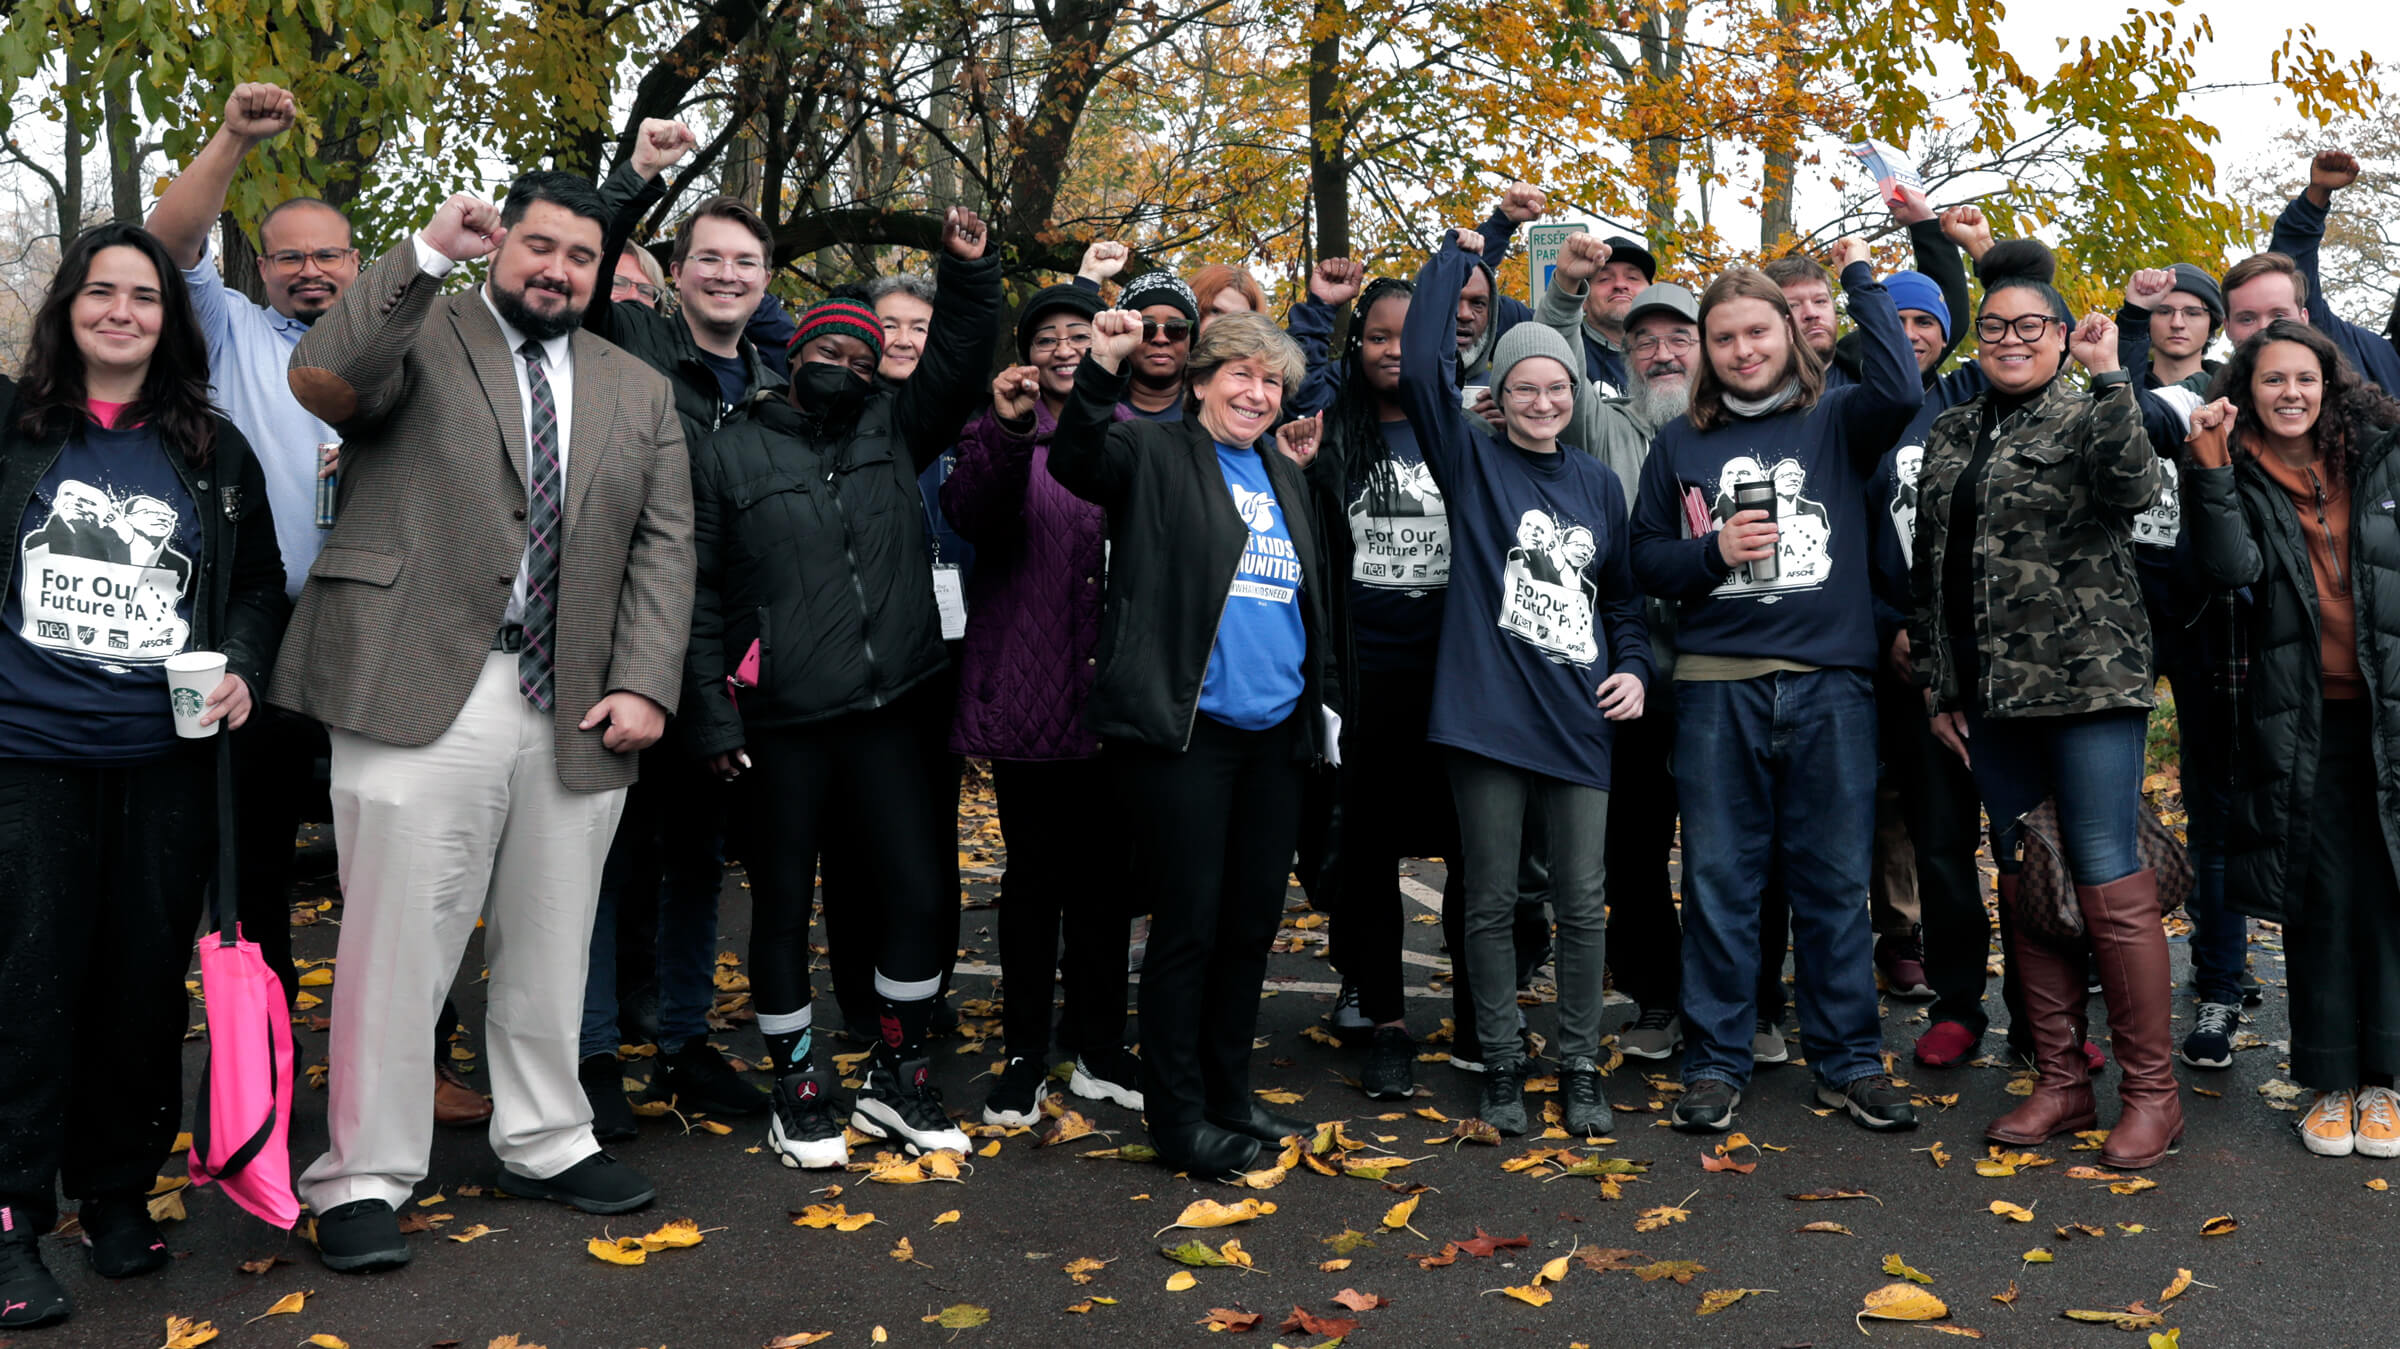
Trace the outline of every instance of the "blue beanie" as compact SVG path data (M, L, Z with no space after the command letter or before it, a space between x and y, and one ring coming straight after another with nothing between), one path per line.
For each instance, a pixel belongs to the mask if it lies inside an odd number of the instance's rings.
M1885 277L1885 285L1897 310L1919 310L1933 315L1941 326L1945 340L1950 337L1952 326L1952 319L1938 283L1920 272L1902 271Z

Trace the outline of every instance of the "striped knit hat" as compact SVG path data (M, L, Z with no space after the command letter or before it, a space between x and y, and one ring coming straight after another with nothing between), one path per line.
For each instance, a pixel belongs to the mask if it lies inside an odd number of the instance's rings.
M853 300L827 299L814 304L799 315L795 332L786 349L795 352L812 338L827 334L854 337L864 342L871 353L880 361L884 335L881 323L873 310Z

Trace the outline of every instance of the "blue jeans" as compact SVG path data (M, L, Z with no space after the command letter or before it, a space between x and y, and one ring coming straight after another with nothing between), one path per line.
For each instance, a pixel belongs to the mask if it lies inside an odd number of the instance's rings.
M2049 797L2056 797L2061 844L2074 882L2080 886L2105 885L2139 870L2137 843L2147 715L2141 708L2075 715L1992 719L1970 712L1968 722L1972 774L1992 822L1995 856L2002 871L2015 871L2022 817Z
M1837 1087L1882 1071L1868 888L1876 774L1877 722L1869 678L1862 670L1832 669L1803 673L1778 672L1742 681L1678 681L1675 770L1682 813L1684 904L1682 1012L1688 1034L1683 1081L1716 1078L1742 1088L1750 1076L1759 968L1760 897L1770 874L1779 877L1789 900L1803 1050L1821 1080Z
M657 886L656 967L660 1049L667 1054L708 1033L707 1015L713 1005L718 903L722 881L723 789L700 762L681 752L645 755L642 776L629 791L626 807L604 867L592 934L580 1042L580 1056L613 1053L620 1042L617 973L619 896L633 886Z

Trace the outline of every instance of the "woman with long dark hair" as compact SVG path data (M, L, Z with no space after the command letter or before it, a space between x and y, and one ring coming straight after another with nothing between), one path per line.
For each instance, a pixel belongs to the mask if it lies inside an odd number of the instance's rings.
M2132 556L2132 519L2157 496L2161 472L2127 373L2118 366L2114 323L2097 314L2078 322L2050 280L2054 264L2046 248L2016 240L2014 270L1984 259L1985 295L1975 324L1987 390L1938 417L1926 436L1913 560L1914 619L1910 645L1938 738L1966 761L1991 817L2004 912L2014 908L2026 838L2023 817L2054 797L2059 838L2101 980L2120 1066L2122 1111L2101 1156L2112 1167L2146 1168L2172 1151L2183 1133L2168 1015L2172 992L2155 875L2136 854L2147 713L2152 704L2152 635ZM2087 994L2082 953L2056 948L2019 925L2009 947L2040 1074L2033 1096L1986 1128L1992 1140L2026 1146L2097 1124L2082 1025ZM2092 374L2089 392L2064 379L2070 357Z
M75 1200L94 1271L115 1279L163 1269L170 1257L145 1201L181 1119L181 1046L188 1012L184 977L217 839L213 744L176 735L163 663L180 652L222 652L228 673L204 702L203 719L219 734L243 726L262 691L284 620L283 572L261 473L243 436L212 407L204 340L176 267L162 245L136 226L109 223L74 239L34 320L22 380L0 380L0 518L17 524L0 555L0 876L0 979L15 1003L0 1032L0 1327L26 1327L65 1318L70 1299L42 1262L35 1242L56 1224L56 1190Z
M2391 432L2400 422L2400 406L2362 381L2324 334L2302 322L2275 321L2242 345L2213 381L2212 402L2194 412L2186 483L2196 508L2188 518L2204 576L2213 586L2250 589L2237 638L2248 663L2237 706L2235 755L2242 765L2228 816L2227 900L2236 911L2283 924L2290 993L2292 1077L2318 1094L2297 1125L2306 1149L2320 1156L2400 1157L2400 907L2392 840L2400 835L2400 795L2380 766L2400 761L2400 619L2377 592L2400 587L2400 537L2393 532L2391 502L2400 497L2400 461Z

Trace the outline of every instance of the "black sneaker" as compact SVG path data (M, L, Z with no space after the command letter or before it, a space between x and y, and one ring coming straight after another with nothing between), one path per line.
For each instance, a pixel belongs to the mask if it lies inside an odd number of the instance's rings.
M1733 1123L1735 1111L1742 1099L1740 1091L1730 1083L1718 1078L1702 1078L1689 1083L1671 1111L1671 1127L1678 1131L1690 1133L1727 1131Z
M919 1153L947 1150L965 1154L970 1146L965 1134L952 1122L931 1077L929 1061L923 1057L902 1061L887 1047L877 1047L855 1103L850 1125L863 1133L901 1143L909 1151Z
M498 1188L514 1197L551 1199L590 1214L609 1215L629 1212L646 1206L655 1200L655 1189L643 1174L604 1151L595 1152L550 1178L533 1178L502 1166L498 1178Z
M767 1145L786 1167L809 1169L834 1169L848 1164L847 1135L829 1091L829 1077L813 1068L806 1072L780 1076L772 1093Z
M763 1114L769 1107L767 1094L742 1078L722 1054L701 1037L696 1037L671 1054L661 1054L660 1085L653 1088L652 1096L674 1098L678 1109L732 1117L748 1117Z
M1602 1136L1608 1133L1611 1115L1598 1069L1588 1061L1568 1067L1561 1077L1561 1092L1564 1102L1564 1128L1569 1135L1580 1138Z
M0 1205L0 1328L25 1329L54 1323L69 1316L73 1308L69 1295L41 1259L38 1247L40 1233L32 1229L22 1208L14 1205Z
M1908 1093L1895 1085L1889 1075L1874 1073L1854 1080L1838 1088L1820 1081L1816 1088L1817 1099L1824 1105L1846 1109L1856 1122L1871 1130L1912 1130L1917 1127L1917 1117Z
M142 1195L118 1195L87 1200L80 1205L78 1219L92 1269L106 1278L118 1279L150 1274L166 1266L171 1260L161 1230L148 1212L148 1200Z
M412 1254L405 1237L399 1230L397 1214L389 1204L379 1199L362 1199L339 1205L315 1217L313 1225L314 1239L322 1262L333 1272L360 1273L399 1267L408 1264Z
M2239 1008L2229 1003L2201 1002L2197 1007L2194 1028L2181 1045L2180 1056L2185 1063L2196 1068L2218 1070L2229 1069L2233 1061L2231 1035L2239 1020Z
M1029 1127L1039 1122L1047 1072L1042 1061L1020 1057L1009 1058L987 1095L983 1110L983 1122L988 1125L1007 1127Z
M1478 1108L1478 1116L1505 1136L1520 1136L1528 1132L1529 1122L1524 1100L1524 1072L1521 1064L1491 1068L1486 1072Z
M1417 1043L1404 1027L1384 1026L1376 1029L1366 1053L1360 1079L1362 1090L1371 1100L1386 1101L1408 1099L1413 1093L1413 1066L1417 1052Z
M1069 1092L1083 1099L1108 1101L1138 1113L1146 1107L1140 1084L1140 1060L1132 1051L1120 1045L1112 1044L1078 1053L1068 1081Z
M1655 1061L1672 1057L1683 1046L1679 1013L1675 1007L1644 1008L1633 1024L1617 1035L1617 1047L1629 1057Z
M638 1121L624 1092L621 1062L615 1052L585 1057L578 1066L578 1078L591 1109L593 1134L598 1141L609 1142L633 1139L638 1135Z

